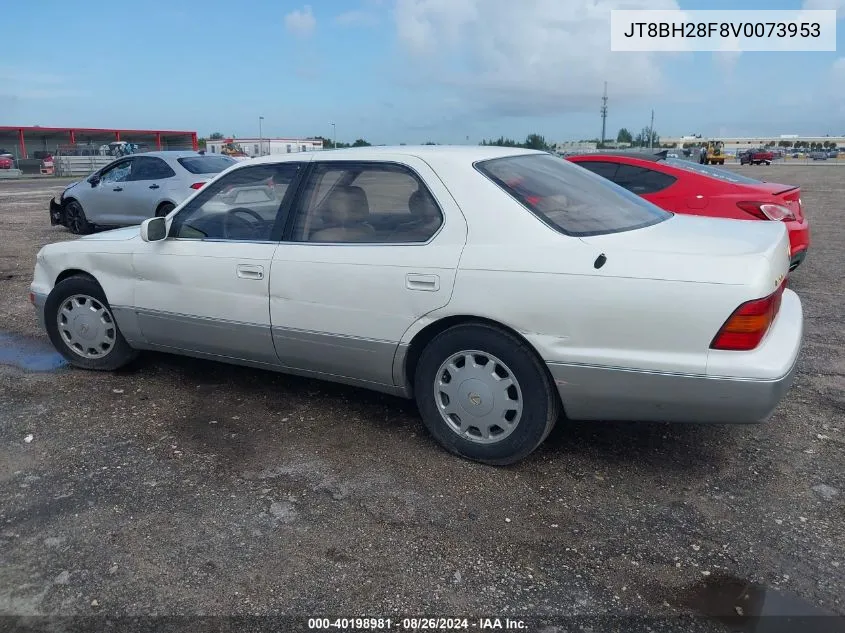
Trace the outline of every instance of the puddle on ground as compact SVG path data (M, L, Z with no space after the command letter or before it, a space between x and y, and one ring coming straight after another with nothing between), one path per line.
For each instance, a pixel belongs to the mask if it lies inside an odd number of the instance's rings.
M713 578L690 587L680 589L673 597L675 604L720 621L729 627L730 631L745 633L836 633L845 632L845 618L820 608L794 595L781 592L759 584L728 576Z
M39 372L45 372L54 371L66 366L67 362L55 349L49 342L25 337L18 335L0 332L0 365L10 365L26 371Z

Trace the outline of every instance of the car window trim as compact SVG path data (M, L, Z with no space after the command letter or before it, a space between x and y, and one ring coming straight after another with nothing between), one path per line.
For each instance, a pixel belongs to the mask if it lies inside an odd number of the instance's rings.
M315 158L310 161L300 181L296 196L291 205L280 242L286 244L317 246L355 246L359 247L384 246L423 246L428 244L436 238L445 227L447 220L447 214L443 212L443 207L434 194L427 182L419 172L409 164L394 160L324 160ZM292 240L292 234L295 223L295 218L299 213L301 205L304 201L306 188L312 174L318 166L323 164L332 165L392 165L409 170L424 186L437 207L441 217L441 223L437 229L426 241L404 242L314 242Z
M191 205L206 193L211 190L210 186L200 193L181 208L173 218L168 229L168 234L165 239L182 241L203 242L250 243L278 244L280 240L278 239L279 233L284 226L285 220L290 213L290 204L294 195L294 189L298 189L302 178L303 166L308 164L301 161L284 161L276 163L252 164L243 165L229 171L218 180L213 181L214 186L232 174L244 169L257 169L270 166L276 168L293 164L297 169L293 180L286 190L282 200L277 210L269 240L230 240L222 238L213 238L203 237L199 238L179 237L170 234L180 215L196 208ZM204 198L200 205L205 204L216 193L208 198Z

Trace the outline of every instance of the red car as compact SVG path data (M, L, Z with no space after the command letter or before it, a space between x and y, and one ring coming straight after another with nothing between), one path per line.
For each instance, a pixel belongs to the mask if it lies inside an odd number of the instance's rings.
M684 160L666 157L666 153L611 152L568 156L567 159L604 177L666 210L678 213L745 220L782 221L788 229L790 240L791 270L796 269L805 257L810 243L809 224L803 212L800 187L760 181L725 169Z

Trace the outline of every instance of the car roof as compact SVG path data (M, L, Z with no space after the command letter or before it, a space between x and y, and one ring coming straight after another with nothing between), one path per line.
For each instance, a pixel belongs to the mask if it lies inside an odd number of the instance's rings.
M373 146L350 148L320 150L305 153L309 160L316 155L333 159L347 158L351 160L375 160L398 156L410 156L424 159L437 156L447 156L454 158L463 159L470 163L482 160L512 156L536 154L541 155L550 153L530 149L495 146L447 145L422 145L418 146L404 145L397 146ZM271 155L253 158L248 164L254 165L258 163L270 163L303 160L303 153L290 153L292 154Z
M197 157L202 155L198 151L184 150L156 150L158 151L142 152L134 154L127 154L126 157L145 157L143 156L166 158L176 159L186 157Z
M566 158L605 158L609 157L624 158L630 158L647 161L658 162L666 159L668 154L668 150L655 151L626 151L622 150L616 151L606 151L572 154Z

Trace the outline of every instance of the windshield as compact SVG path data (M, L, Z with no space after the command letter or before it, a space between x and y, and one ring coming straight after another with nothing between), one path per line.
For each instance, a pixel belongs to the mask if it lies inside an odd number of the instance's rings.
M197 156L195 157L188 157L176 159L189 172L195 174L204 174L219 173L238 161L224 156Z
M589 171L560 158L546 154L532 154L480 161L475 167L525 206L552 228L568 235L585 236L618 232L645 227L664 221L672 215L633 193Z
M666 159L665 164L674 167L712 177L724 181L743 184L750 184L754 185L761 184L763 181L741 175L725 169L684 160L678 159Z

